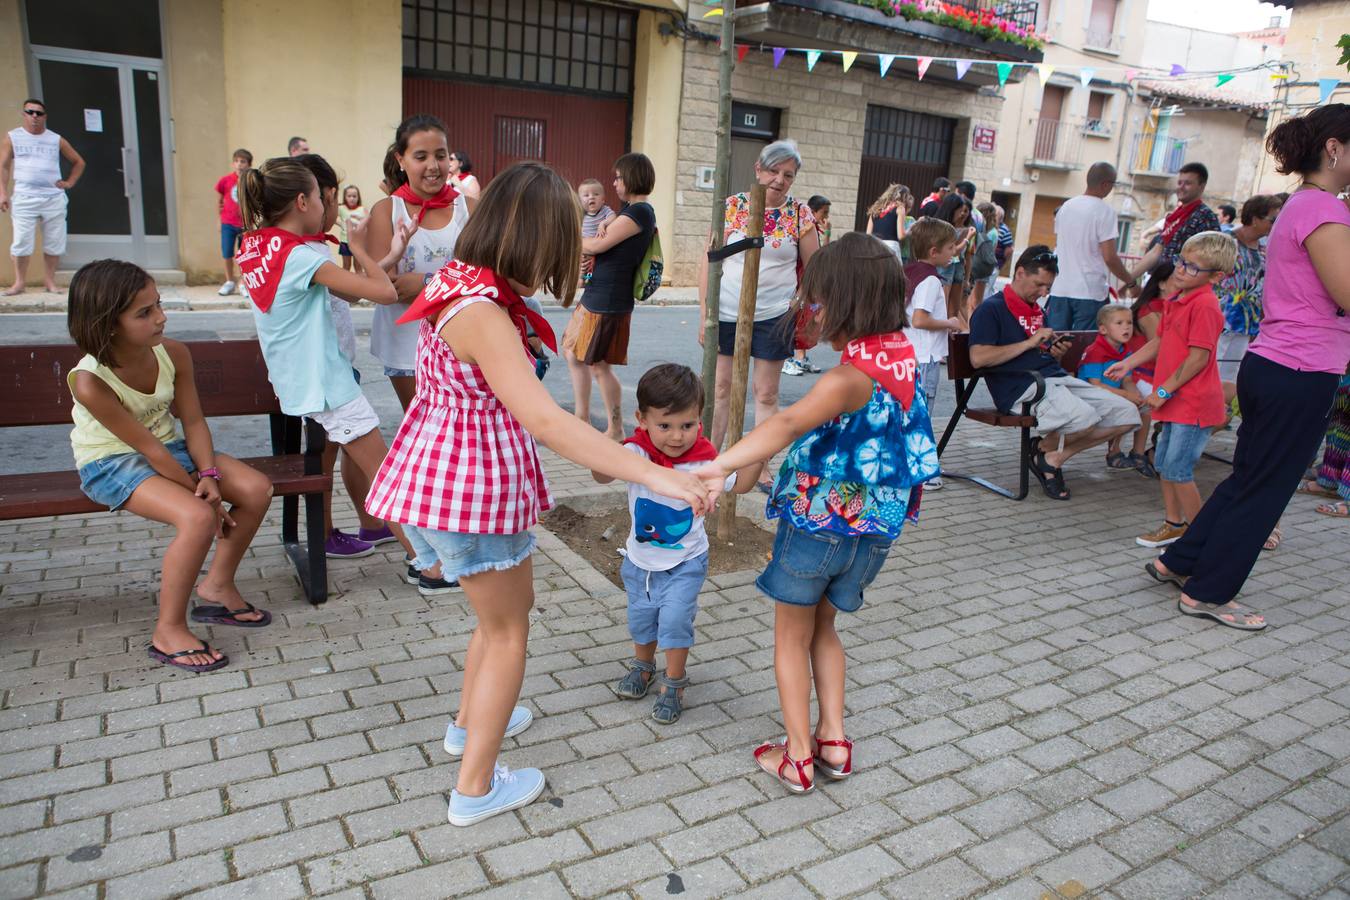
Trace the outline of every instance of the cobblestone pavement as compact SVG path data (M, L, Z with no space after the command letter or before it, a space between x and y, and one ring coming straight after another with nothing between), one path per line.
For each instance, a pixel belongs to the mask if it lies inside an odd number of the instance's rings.
M0 896L279 898L319 894L356 898L732 895L1039 898L1051 891L1135 900L1201 896L1350 898L1350 595L1346 589L1347 525L1314 515L1308 497L1290 503L1283 547L1261 559L1244 596L1274 622L1264 634L1245 634L1176 615L1174 591L1147 580L1133 536L1157 523L1158 487L1129 472L1106 472L1097 454L1069 465L1073 502L1010 502L957 482L928 498L922 521L903 535L860 614L839 617L850 659L847 726L857 743L858 775L803 798L787 796L752 764L750 748L780 733L772 671L771 604L754 590L751 570L712 578L703 594L685 718L670 728L652 723L648 703L618 701L610 689L629 650L622 594L552 535L540 530L534 623L523 699L538 717L504 752L505 763L543 767L550 785L538 803L465 830L446 824L446 799L457 769L439 745L454 708L471 620L461 594L426 600L400 580L396 553L332 565L333 599L317 610L303 602L269 520L241 570L243 591L277 618L266 630L210 629L209 638L233 657L229 669L195 677L150 664L144 652L165 529L113 514L0 524ZM968 423L958 431L949 465L1010 475L1014 436ZM556 494L573 502L618 502L619 494L549 457ZM1206 492L1223 469L1207 461L1199 473Z

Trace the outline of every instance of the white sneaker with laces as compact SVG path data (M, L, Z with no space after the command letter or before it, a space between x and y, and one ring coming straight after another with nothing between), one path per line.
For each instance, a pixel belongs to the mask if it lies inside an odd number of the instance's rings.
M784 375L800 376L806 373L799 361L790 357L784 361L781 371Z
M236 292L236 281L225 281L218 291L218 296L229 296Z

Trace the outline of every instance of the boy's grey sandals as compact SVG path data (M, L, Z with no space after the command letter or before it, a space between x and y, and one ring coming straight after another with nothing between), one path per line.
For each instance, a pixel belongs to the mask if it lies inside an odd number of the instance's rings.
M674 680L664 673L658 677L665 689L664 693L659 694L652 711L652 719L661 724L672 724L680 718L682 711L682 703L679 691L689 685L691 679L687 676Z
M637 659L631 658L623 663L629 670L616 686L615 691L619 697L627 699L641 699L647 695L656 671L655 664ZM643 678L644 673L649 677Z

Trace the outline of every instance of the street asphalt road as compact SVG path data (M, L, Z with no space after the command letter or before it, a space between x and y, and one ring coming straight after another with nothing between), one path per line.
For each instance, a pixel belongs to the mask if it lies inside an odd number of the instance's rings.
M696 307L642 307L636 311L632 325L628 366L616 369L624 388L624 412L631 422L637 381L650 366L662 362L680 362L701 370L701 349L696 340L698 312ZM0 474L54 470L73 466L69 445L69 426L48 426L38 428L0 429ZM386 439L391 438L401 419L401 409L379 363L369 353L369 332L372 309L358 308L352 311L357 331L358 363L366 395L380 416ZM252 313L241 310L214 312L168 312L167 335L183 341L250 338L255 335ZM0 344L68 343L65 314L13 314L0 316ZM213 434L218 449L239 456L266 455L269 451L265 419L238 418L211 421ZM544 381L557 403L572 410L572 390L565 364L556 358ZM783 376L779 398L784 406L800 399L819 376L807 376ZM560 337L571 311L550 307L545 313ZM812 359L824 368L837 361L837 355L823 345L812 352ZM598 392L593 389L592 412L596 427L604 426ZM944 409L951 410L951 396L939 401Z

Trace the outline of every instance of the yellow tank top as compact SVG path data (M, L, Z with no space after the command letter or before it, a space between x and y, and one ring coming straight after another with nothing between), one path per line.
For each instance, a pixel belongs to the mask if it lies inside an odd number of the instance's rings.
M101 364L91 355L87 355L67 374L67 382L72 391L72 418L75 426L71 434L71 442L77 468L108 456L137 452L133 448L114 435L74 398L73 385L76 372L89 372L105 382L114 392L123 406L161 442L167 444L178 439L177 429L170 409L174 396L175 368L166 348L162 344L153 348L159 369L153 393L146 394L128 386L109 368Z

